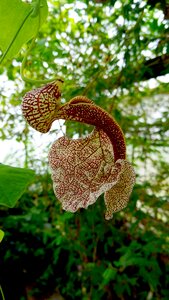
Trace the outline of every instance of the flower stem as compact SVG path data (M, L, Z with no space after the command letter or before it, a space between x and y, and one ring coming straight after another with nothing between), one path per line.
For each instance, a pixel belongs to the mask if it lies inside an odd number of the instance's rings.
M24 71L26 68L26 64L27 58L29 54L33 48L39 32L40 24L40 17L41 19L40 10L40 1L38 1L34 10L33 14L36 14L34 15L35 17L38 13L38 25L36 33L24 55L20 69L20 74L23 81L29 83L38 85L41 84L47 84L57 80L58 79L63 79L61 78L56 78L56 77L51 79L47 79L41 80L29 78L24 75ZM31 12L32 14L32 11Z
M28 83L35 84L47 84L49 83L57 80L57 78L47 79L42 80L32 79L25 76L24 73L25 68L26 64L27 58L30 52L33 48L37 37L34 37L31 42L30 46L29 47L25 53L24 58L23 58L20 70L20 74L23 81Z
M1 285L0 286L0 291L2 298L2 300L5 300L5 298Z

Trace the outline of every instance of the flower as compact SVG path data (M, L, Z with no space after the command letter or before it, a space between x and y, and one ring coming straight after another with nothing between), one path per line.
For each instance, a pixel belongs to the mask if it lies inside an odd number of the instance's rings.
M77 140L70 139L63 137L54 142L49 152L49 164L51 169L54 191L56 196L62 204L63 209L73 212L77 211L81 207L85 208L94 203L101 194L104 193L104 199L106 207L106 212L105 217L107 220L111 219L114 213L126 207L135 182L135 173L133 168L130 163L126 160L126 147L123 133L120 127L112 117L108 113L98 106L85 96L78 96L72 99L67 103L62 106L58 100L60 97L60 92L57 82L27 93L23 100L22 106L24 116L32 127L41 132L48 132L53 121L59 119L72 120L96 126L94 131L85 138L81 138Z

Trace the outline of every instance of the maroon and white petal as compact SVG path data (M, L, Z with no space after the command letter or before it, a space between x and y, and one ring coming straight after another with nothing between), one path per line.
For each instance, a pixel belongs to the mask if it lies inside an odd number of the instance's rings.
M113 148L109 139L103 130L95 129L90 135L85 138L81 138L76 140L72 140L65 137L58 139L52 146L49 152L49 164L51 169L55 196L61 201L63 209L73 212L77 211L80 207L86 208L95 202L100 195L112 187L112 178L116 175L112 172L114 165Z
M116 179L111 189L105 192L104 198L106 207L106 212L105 216L106 220L112 219L114 211L115 212L117 212L123 209L127 206L131 192L135 183L135 173L134 169L130 163L128 161L120 159L116 161L114 168L115 171L116 169Z

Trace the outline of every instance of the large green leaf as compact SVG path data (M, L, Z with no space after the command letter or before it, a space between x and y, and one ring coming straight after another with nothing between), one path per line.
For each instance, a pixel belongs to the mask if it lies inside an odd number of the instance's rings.
M0 242L1 242L4 236L4 232L0 229Z
M10 207L14 207L17 201L21 196L24 192L27 185L33 181L35 175L34 171L27 169L21 168L17 168L1 164L0 167L0 205L4 205Z
M3 54L1 61L5 59L10 59L14 57L19 51L23 44L27 42L36 35L38 29L46 19L48 11L47 4L46 0L34 0L31 4L23 2L20 0L1 0L0 5L0 48Z

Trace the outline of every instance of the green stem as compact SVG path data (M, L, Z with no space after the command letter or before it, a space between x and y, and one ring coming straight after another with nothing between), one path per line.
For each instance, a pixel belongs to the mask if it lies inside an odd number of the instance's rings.
M0 291L2 298L2 300L5 300L5 298L1 285L0 286Z
M28 83L35 84L46 84L51 82L57 80L57 78L48 79L44 80L38 80L29 78L24 75L24 72L26 64L27 58L31 50L32 50L35 43L35 41L37 37L36 35L32 40L32 41L28 49L25 53L21 66L20 71L20 73L22 80Z
M46 84L54 81L58 79L56 78L49 79L43 80L38 80L29 78L24 75L24 71L26 64L27 58L30 52L33 48L38 35L39 30L40 26L40 1L38 0L35 7L32 9L31 9L22 22L16 33L8 46L6 50L2 56L0 60L0 65L3 62L6 56L13 44L20 31L31 14L33 14L32 18L33 17L36 17L37 13L39 16L37 31L34 38L33 38L29 47L25 53L21 66L20 71L20 73L22 80L28 83L35 84Z
M26 68L26 64L27 58L29 54L33 48L35 44L35 42L37 38L40 26L40 1L38 1L36 9L36 14L39 13L39 22L36 34L34 38L32 40L30 45L25 53L24 58L23 58L20 70L20 73L22 80L28 83L40 85L38 84L47 84L51 82L55 81L59 78L54 77L56 78L42 80L38 80L29 78L24 75L24 71Z
M24 167L27 168L28 168L28 163L29 153L28 149L29 137L28 138L29 130L28 125L26 122L24 131L25 135L24 146L25 150L25 154Z

